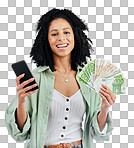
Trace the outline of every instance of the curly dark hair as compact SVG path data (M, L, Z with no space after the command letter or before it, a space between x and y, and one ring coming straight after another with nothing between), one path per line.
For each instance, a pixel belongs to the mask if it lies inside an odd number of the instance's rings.
M92 43L91 38L90 40L84 32L85 31L89 31L89 30L86 24L70 10L66 9L61 10L59 9L53 8L53 9L49 11L45 14L41 16L41 17L37 23L36 29L37 35L33 45L30 53L30 57L35 61L37 67L47 65L45 66L49 66L52 71L55 71L53 58L52 55L52 51L49 44L48 37L48 32L50 24L52 21L58 18L62 18L69 22L72 28L74 33L74 37L75 43L74 48L71 53L71 66L73 70L77 71L77 66L79 65L83 67L85 63L86 64L87 64L87 60L86 57L89 57L91 61L91 51L93 50L91 45Z

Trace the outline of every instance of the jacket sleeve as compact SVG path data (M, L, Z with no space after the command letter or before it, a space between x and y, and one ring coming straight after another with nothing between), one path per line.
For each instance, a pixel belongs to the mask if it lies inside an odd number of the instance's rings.
M22 141L26 141L24 140L29 139L29 135L31 123L30 121L31 117L31 108L30 99L30 95L28 96L27 97L25 104L26 109L27 113L27 119L24 125L22 132L20 131L16 122L16 116L18 104L18 100L17 95L16 95L11 103L8 107L5 112L5 123L9 133L14 140L21 142Z
M93 114L93 116L90 123L90 130L91 134L96 141L108 141L110 139L110 135L113 129L112 117L111 116L109 112L108 112L105 128L105 133L103 129L102 133L99 128L97 117L99 112L100 112L101 108L101 101L102 103L101 97L97 94L96 94L94 99L98 101L95 102L96 106L96 108Z

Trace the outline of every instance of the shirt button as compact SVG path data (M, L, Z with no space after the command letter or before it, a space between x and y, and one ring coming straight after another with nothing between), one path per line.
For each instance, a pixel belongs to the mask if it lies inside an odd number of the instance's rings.
M65 121L66 120L69 118L65 117Z
M69 108L66 108L66 111L69 111Z
M69 99L66 99L67 102L69 102Z
M61 135L62 139L64 136L65 135Z
M64 127L63 125L63 129L66 129L65 125Z

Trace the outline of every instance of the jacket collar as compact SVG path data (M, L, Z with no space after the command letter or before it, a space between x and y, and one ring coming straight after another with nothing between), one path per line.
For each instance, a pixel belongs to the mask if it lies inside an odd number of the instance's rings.
M38 68L38 72L46 71L48 68L50 71L50 67L48 66L39 66ZM79 72L82 68L79 64L77 67L77 71Z
M38 72L47 71L45 70L50 69L49 66L39 66L38 68Z

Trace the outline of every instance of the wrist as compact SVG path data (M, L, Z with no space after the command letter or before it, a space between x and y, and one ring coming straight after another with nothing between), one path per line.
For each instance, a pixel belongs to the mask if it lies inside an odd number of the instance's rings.
M101 108L101 112L106 113L109 111L109 107L107 108Z
M108 110L102 110L98 113L104 116L107 116L108 112Z
M18 101L18 108L24 108L25 106L25 102L23 103L19 103Z

